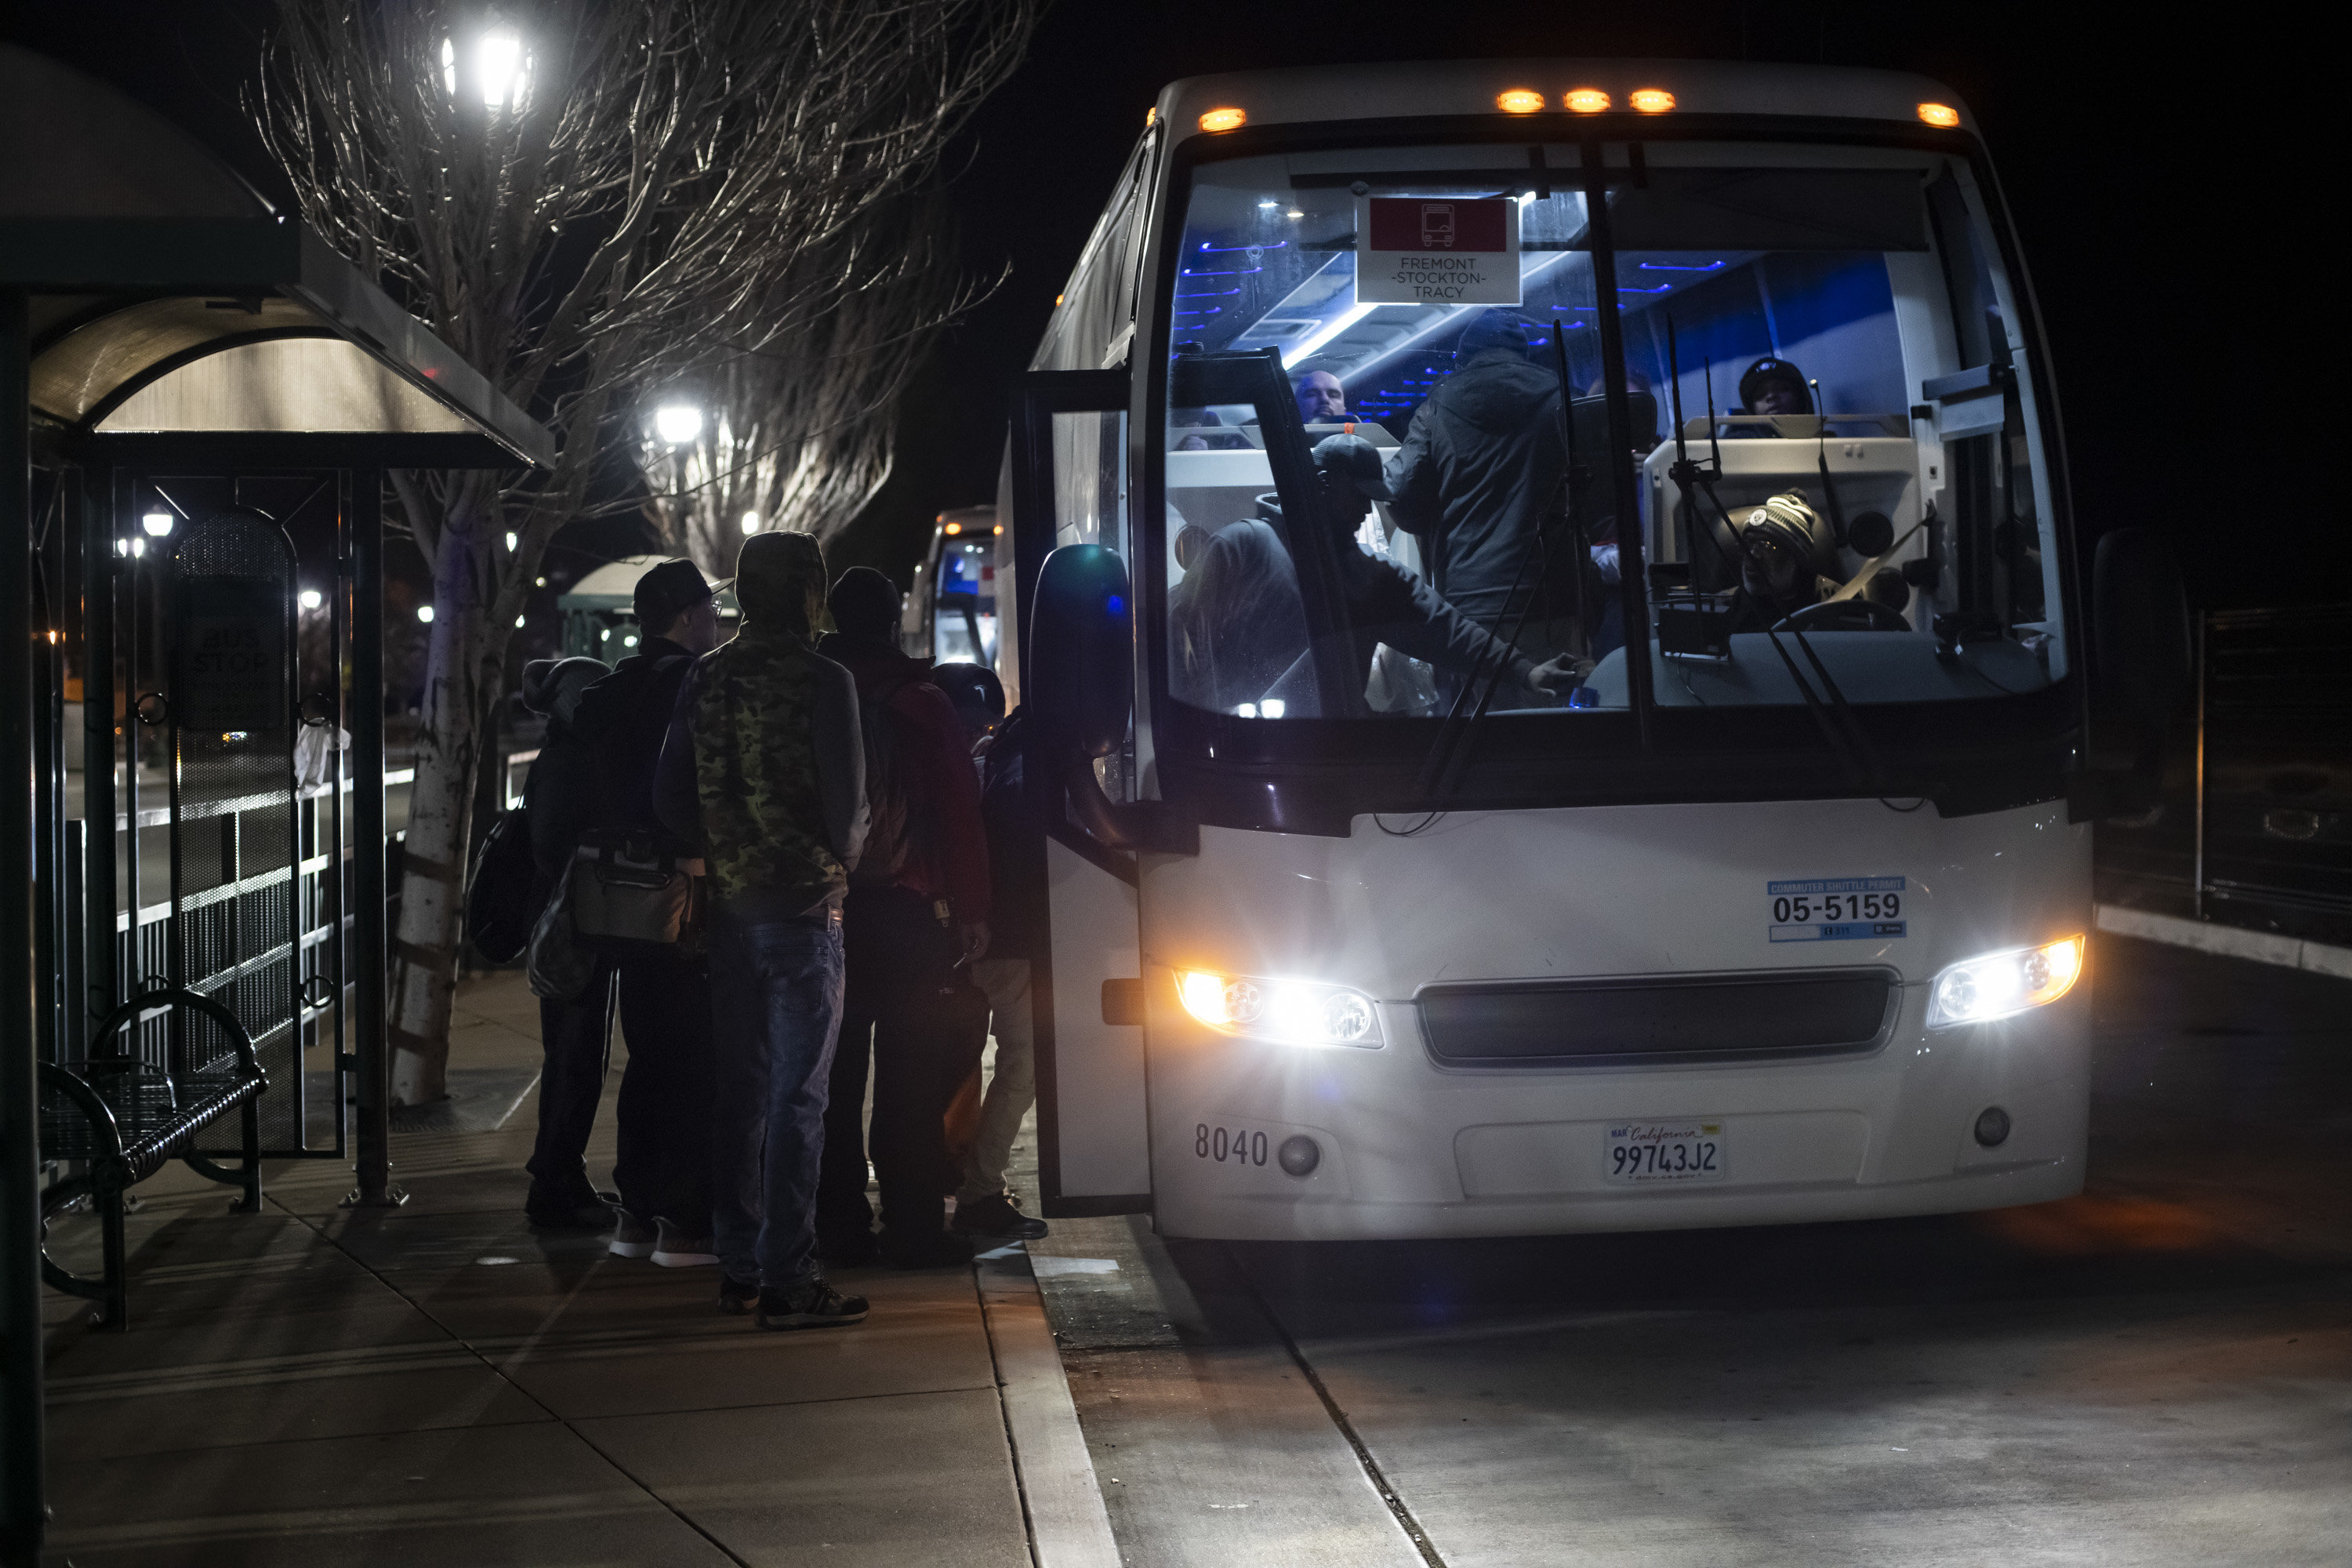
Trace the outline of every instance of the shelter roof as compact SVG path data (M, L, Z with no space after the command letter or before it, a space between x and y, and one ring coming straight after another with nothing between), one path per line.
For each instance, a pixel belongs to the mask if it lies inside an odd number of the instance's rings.
M548 467L554 454L552 436L301 223L279 213L196 142L109 85L22 48L0 46L0 142L13 152L0 165L0 286L28 289L33 355L28 388L36 416L71 436L184 438L231 436L293 443L291 449L368 449L383 461L467 467Z

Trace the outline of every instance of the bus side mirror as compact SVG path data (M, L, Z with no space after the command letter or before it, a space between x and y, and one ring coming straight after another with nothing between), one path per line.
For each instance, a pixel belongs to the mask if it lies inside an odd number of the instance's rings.
M1093 761L1117 752L1127 737L1132 703L1134 641L1131 594L1126 568L1118 553L1098 544L1074 544L1054 549L1042 563L1032 608L1026 699L1034 706L1048 774L1066 781L1071 814L1085 832L1108 848L1198 854L1198 826L1177 816L1162 801L1113 802L1103 793Z
M2165 743L2175 710L2192 677L2189 614L2179 565L2170 548L2147 529L2127 528L2109 531L2098 541L2093 566L2092 777L2101 783L2098 816L2146 815L2158 804Z

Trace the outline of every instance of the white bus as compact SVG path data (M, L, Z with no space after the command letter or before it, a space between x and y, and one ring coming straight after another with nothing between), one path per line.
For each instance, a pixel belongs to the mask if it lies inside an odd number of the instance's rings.
M2096 596L2120 652L2094 647L2078 592L2056 403L2032 297L1987 155L1957 94L1924 78L1829 68L1560 59L1316 68L1196 78L1165 89L1068 282L1018 396L1001 502L1016 568L1004 673L1029 702L1051 931L1037 961L1043 1208L1048 1215L1149 1211L1167 1235L1241 1238L1383 1238L1779 1223L1964 1210L2060 1198L2083 1184L2090 1051L2091 817L2145 792L2184 647L2178 576L2142 535L2102 542ZM2090 744L2093 660L2118 717Z

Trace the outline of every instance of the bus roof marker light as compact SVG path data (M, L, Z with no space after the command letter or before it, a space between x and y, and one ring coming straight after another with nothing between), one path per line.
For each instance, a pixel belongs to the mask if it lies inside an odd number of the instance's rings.
M1929 126L1940 129L1955 129L1960 124L1959 112L1951 106L1932 102L1924 102L1917 105L1916 111L1919 120Z
M1611 106L1610 95L1602 90L1591 88L1579 88L1567 92L1562 102L1569 111L1580 114L1593 114L1607 111Z
M1205 132L1221 133L1241 128L1246 121L1245 110L1235 107L1218 107L1202 113L1199 119L1200 128Z
M1671 92L1656 88L1637 89L1629 95L1629 105L1638 112L1644 114L1657 114L1670 111L1675 108L1675 98Z
M1497 109L1503 112L1517 115L1538 112L1546 106L1546 100L1542 94L1528 89L1512 89L1500 93L1496 101Z

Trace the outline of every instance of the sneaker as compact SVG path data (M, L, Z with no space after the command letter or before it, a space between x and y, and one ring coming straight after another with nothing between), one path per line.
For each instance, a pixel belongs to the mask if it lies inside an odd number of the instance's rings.
M818 1255L828 1265L842 1268L861 1268L872 1265L877 1259L878 1249L877 1238L869 1229L829 1235L820 1234L817 1243Z
M866 1298L842 1295L819 1276L792 1289L761 1289L757 1296L757 1326L763 1330L784 1331L848 1325L863 1321L869 1311Z
M617 1223L607 1248L611 1255L626 1258L640 1258L654 1253L658 1237L656 1224L641 1219L624 1208L615 1210Z
M656 1265L667 1268L713 1266L719 1262L709 1236L691 1236L665 1217L656 1220L657 1239L650 1249L651 1259Z
M970 1237L944 1229L913 1234L886 1229L879 1238L878 1250L881 1260L898 1268L921 1268L965 1266L971 1262L977 1249Z
M1022 1214L1013 1202L1003 1196L990 1196L958 1204L951 1224L954 1230L967 1235L998 1240L1025 1240L1041 1238L1049 1235L1049 1227L1043 1220Z
M719 1292L719 1310L727 1315L743 1315L753 1311L760 1302L761 1292L758 1283L741 1280L722 1273Z

